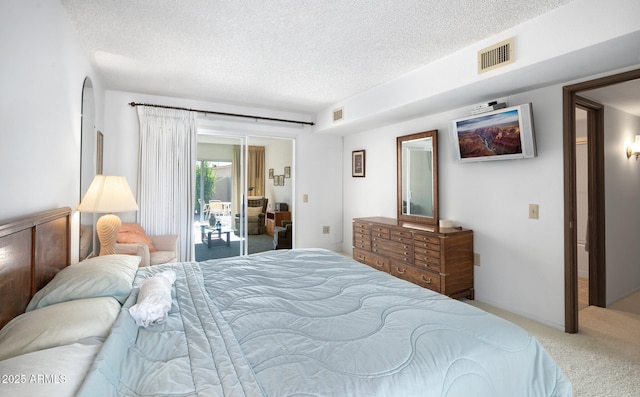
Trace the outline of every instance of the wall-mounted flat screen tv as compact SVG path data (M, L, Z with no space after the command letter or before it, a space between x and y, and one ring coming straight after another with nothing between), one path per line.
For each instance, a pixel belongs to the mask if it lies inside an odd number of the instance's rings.
M455 155L458 161L465 162L499 160L531 158L536 156L536 147L532 111L532 105L529 103L479 114L451 121L450 128Z

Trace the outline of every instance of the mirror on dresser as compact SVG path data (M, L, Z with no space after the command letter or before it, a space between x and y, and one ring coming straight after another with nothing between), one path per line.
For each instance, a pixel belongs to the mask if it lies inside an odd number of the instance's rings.
M433 130L397 137L397 221L403 221L437 226L438 222L438 157L437 130Z

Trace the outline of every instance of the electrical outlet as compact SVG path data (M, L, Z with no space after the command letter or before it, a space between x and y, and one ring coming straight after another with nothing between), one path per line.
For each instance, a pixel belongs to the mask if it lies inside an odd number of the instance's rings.
M481 264L481 258L479 253L474 253L474 265L476 266L480 266Z
M330 232L330 226L323 226L323 234L329 234Z
M538 204L529 204L529 218L532 219L539 219L539 208Z

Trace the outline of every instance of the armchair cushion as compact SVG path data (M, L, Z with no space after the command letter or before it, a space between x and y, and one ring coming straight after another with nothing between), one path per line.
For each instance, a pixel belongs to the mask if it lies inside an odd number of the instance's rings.
M149 238L143 228L137 223L123 222L117 237L117 243L140 243L145 244L149 247L149 252L155 252L156 248L153 243L151 238Z
M178 235L162 235L158 236L149 236L158 251L165 251L178 252Z
M265 221L266 217L266 211L268 200L267 198L259 196L253 196L247 198L247 206L246 211L242 210L242 214L235 214L235 233L238 234L240 229L240 222L242 222L246 212L247 222L247 234L252 235L263 234L266 230L266 225Z
M247 210L247 215L250 217L256 217L262 214L262 207L248 207Z
M119 233L115 249L118 254L136 255L141 257L140 267L168 263L177 262L178 258L178 241L179 239L177 235L147 236L141 226L135 223L128 223L124 233ZM121 243L121 235L128 235L123 237L123 241Z

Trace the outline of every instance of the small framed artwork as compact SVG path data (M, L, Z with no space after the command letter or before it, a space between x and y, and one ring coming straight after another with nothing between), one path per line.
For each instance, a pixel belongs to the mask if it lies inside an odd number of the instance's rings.
M278 186L278 177L276 176L271 176L272 180L273 180L273 184L274 186Z
M358 150L352 152L352 177L365 177L365 150Z
M284 186L285 185L284 180L285 182L285 176L283 175L279 175L279 184L280 186Z
M272 168L270 169L269 170L269 179L274 179L274 169Z
M291 167L289 166L285 167L284 168L284 177L286 178L290 178L291 176Z

